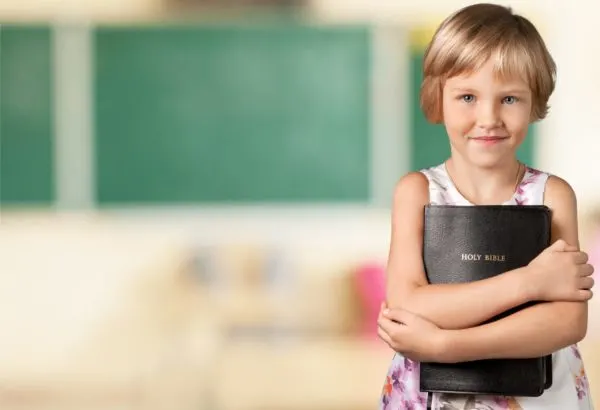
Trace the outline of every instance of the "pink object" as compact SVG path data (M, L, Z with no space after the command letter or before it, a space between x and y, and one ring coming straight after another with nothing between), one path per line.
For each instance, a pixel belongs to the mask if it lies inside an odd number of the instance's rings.
M358 291L363 309L363 317L362 330L364 335L370 337L377 337L377 320L382 302L385 300L385 269L382 265L375 263L371 263L360 267L357 271L356 278Z

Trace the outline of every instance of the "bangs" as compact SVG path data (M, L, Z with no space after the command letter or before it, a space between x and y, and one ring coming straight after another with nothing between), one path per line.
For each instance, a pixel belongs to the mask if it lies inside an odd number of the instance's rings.
M534 68L536 64L534 55L528 51L529 45L521 39L490 36L489 38L476 38L453 49L443 59L443 64L434 64L430 66L433 72L425 74L445 79L459 75L470 74L478 70L491 59L493 63L493 71L497 79L506 81L518 79L526 82L533 91L536 87L536 76Z

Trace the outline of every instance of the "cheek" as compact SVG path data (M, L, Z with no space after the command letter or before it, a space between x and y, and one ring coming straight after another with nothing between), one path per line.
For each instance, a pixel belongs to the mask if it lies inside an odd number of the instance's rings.
M470 131L473 127L472 113L468 110L469 106L465 104L445 103L444 106L444 123L450 137L459 137L461 138Z
M506 127L513 135L525 138L530 122L531 117L530 113L530 109L526 107L521 107L518 109L514 109L507 113L506 117L504 122Z

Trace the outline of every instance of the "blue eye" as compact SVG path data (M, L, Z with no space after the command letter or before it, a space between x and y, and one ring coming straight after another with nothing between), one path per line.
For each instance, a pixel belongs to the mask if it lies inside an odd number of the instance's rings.
M466 94L468 95L463 95L460 97L464 102L469 103L473 102L474 98L475 97L471 94Z
M505 104L509 104L510 105L516 103L518 100L518 98L513 96L508 96L504 98L503 101Z

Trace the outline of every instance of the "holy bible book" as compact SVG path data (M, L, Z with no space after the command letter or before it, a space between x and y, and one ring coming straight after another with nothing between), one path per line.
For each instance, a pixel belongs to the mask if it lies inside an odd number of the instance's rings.
M472 206L430 205L425 207L423 255L425 271L429 283L463 283L486 279L520 267L526 266L550 244L550 229L551 217L549 208L542 206L496 205L484 206ZM455 364L447 364L423 362L420 367L420 390L426 392L435 392L538 397L552 384L551 356L526 359L501 359L473 361ZM530 303L515 308L491 319L493 321L527 307Z

